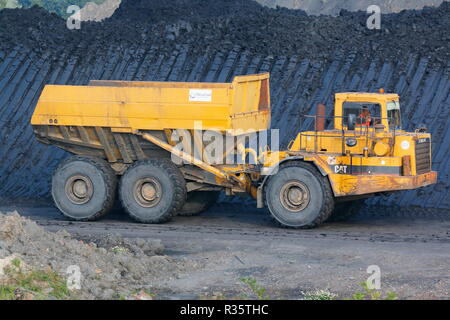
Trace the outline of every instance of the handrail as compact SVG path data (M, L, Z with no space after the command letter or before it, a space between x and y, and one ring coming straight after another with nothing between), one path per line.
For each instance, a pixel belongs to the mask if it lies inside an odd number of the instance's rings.
M301 117L314 119L314 134L307 134L303 132L300 132L300 150L302 150L302 137L314 137L314 152L317 153L318 149L318 137L325 137L342 138L342 154L345 154L346 148L345 138L350 136L345 134L347 133L342 125L342 133L338 135L329 135L319 134L316 124L318 118L330 119L341 118L348 118L345 116L332 116L310 115L301 115ZM372 121L372 125L368 126L358 126L359 130L351 130L352 134L350 137L358 138L359 137L365 137L366 143L366 148L368 148L369 142L369 138L375 138L374 134L376 130L368 130L371 129L375 129L375 121ZM394 128L393 133L385 138L388 139L393 140L393 143L395 143L395 138L396 128ZM390 117L386 118L380 117L371 117L372 120L380 120L380 122L385 119L390 120L394 118Z

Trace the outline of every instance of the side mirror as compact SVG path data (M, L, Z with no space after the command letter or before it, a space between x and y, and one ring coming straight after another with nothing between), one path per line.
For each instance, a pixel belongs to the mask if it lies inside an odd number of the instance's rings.
M348 130L353 131L355 130L356 119L356 115L354 114L349 114L348 117L348 126L347 124Z

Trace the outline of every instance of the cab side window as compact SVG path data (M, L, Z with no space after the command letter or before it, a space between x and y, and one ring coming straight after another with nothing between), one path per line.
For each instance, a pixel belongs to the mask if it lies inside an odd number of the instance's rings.
M356 127L371 127L376 124L381 123L381 105L368 102L344 102L343 107L343 126L348 126L348 118L350 114L354 114L356 121Z

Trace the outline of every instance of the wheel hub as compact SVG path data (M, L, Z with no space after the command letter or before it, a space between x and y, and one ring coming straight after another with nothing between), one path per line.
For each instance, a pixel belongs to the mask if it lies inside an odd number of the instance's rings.
M76 175L69 178L66 183L65 188L65 192L68 198L72 203L77 204L84 204L88 202L92 197L94 189L91 180L87 177L80 175Z
M86 197L88 189L86 182L82 180L76 180L73 185L73 191L75 195L79 198L82 198Z
M292 187L288 192L288 199L292 204L296 205L300 205L303 201L304 194L303 193L301 189L296 187Z
M308 187L303 183L299 181L290 181L284 185L281 189L280 196L281 204L288 210L294 212L298 212L304 210L308 205L310 200L310 196Z
M159 203L161 199L162 191L161 185L156 179L152 178L145 178L137 181L135 184L133 192L135 199L141 206L149 208L155 206Z
M145 200L150 201L156 200L155 199L157 195L156 192L157 192L155 187L153 184L149 183L145 183L142 185L141 192L142 196Z

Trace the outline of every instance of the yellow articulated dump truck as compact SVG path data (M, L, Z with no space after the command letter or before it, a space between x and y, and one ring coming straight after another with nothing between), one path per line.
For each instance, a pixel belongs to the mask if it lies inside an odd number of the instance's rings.
M318 106L316 115L308 116L313 131L299 132L284 151L278 148L278 130L270 129L271 113L269 74L236 76L232 83L129 82L123 81L91 81L88 86L47 85L41 95L31 121L35 134L40 142L57 146L73 154L59 165L52 178L52 194L55 204L66 217L77 220L95 220L105 215L112 208L117 193L124 208L133 219L145 223L161 223L169 221L174 215L193 215L205 210L215 203L221 191L230 196L247 194L255 198L258 207L267 206L274 219L283 226L298 228L312 228L332 217L344 216L352 212L361 200L382 193L419 188L436 183L437 175L431 168L431 137L423 128L410 133L402 130L399 98L397 94L377 93L336 93L334 115L328 117L323 105Z

